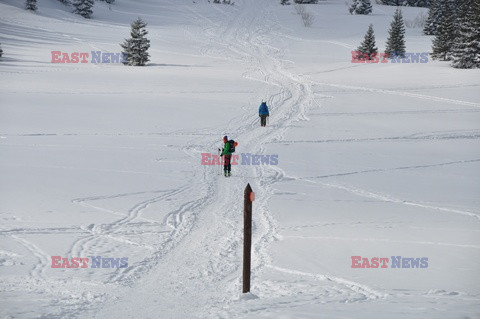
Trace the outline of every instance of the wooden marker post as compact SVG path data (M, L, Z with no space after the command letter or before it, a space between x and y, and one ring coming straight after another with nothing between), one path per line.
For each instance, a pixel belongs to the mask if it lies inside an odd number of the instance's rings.
M243 264L243 293L251 292L250 291L251 261L251 254L252 232L252 203L255 199L255 195L251 188L251 187L248 183L244 192L244 241Z

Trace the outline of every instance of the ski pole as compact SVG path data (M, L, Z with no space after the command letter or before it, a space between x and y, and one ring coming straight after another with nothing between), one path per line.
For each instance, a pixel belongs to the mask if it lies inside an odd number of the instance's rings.
M221 156L221 152L219 148L218 151L218 155L219 163L218 161L219 165L218 163L219 168L218 171L218 175L221 175L221 161L220 163Z

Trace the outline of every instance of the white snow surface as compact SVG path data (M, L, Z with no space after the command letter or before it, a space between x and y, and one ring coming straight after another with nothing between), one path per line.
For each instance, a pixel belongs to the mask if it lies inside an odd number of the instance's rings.
M311 28L305 28L292 6L280 6L277 0L236 0L234 6L214 5L205 0L118 0L110 8L103 2L96 2L92 20L71 14L71 9L54 0L38 0L38 13L27 12L20 0L0 0L0 42L5 53L0 62L0 318L480 318L480 70L456 70L446 62L430 61L423 64L351 64L351 51L359 45L370 23L374 25L378 48L383 51L394 7L375 4L372 16L351 16L344 0L328 0L306 7L316 18ZM120 52L120 43L129 36L130 23L139 16L148 23L151 60L147 67L127 67L120 64L51 64L51 51L76 52ZM279 165L234 166L232 178L219 177L219 166L201 166L201 152L216 153L224 134L239 142L237 153L278 154ZM252 293L242 295L243 191L248 182L256 193L253 210ZM51 256L128 258L128 268L52 268ZM428 268L352 268L351 256L428 258ZM407 52L430 52L432 38L422 35L421 29L407 29ZM270 104L269 126L261 129L257 113L262 98ZM404 17L411 20L427 9L403 8Z

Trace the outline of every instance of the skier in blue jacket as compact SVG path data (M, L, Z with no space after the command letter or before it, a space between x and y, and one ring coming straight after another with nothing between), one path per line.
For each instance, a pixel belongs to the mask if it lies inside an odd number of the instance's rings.
M262 102L259 108L259 114L261 121L261 126L264 127L266 126L266 120L268 116L269 118L269 111L266 102L262 101Z

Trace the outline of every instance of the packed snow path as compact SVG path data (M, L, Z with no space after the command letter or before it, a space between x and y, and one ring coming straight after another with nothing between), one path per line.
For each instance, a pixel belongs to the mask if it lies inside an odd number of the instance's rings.
M201 317L213 317L227 310L230 303L238 300L240 288L242 233L242 202L243 188L250 182L259 199L255 202L253 276L270 263L267 251L268 243L274 240L276 234L274 221L267 206L271 193L270 185L284 178L284 171L274 166L233 166L233 177L226 179L218 175L219 167L198 167L189 185L201 189L202 197L181 205L182 209L175 213L175 232L165 241L169 243L140 269L154 268L134 285L137 292L133 298L131 288L126 288L120 302L104 308L99 316L116 311L126 314L144 317L151 316L153 308L167 318L184 318L196 313ZM246 1L233 8L214 6L217 11L215 25L208 17L197 14L198 22L205 25L201 34L192 34L192 39L203 39L205 43L203 54L227 60L231 63L245 65L245 78L266 84L263 96L267 97L269 105L274 105L269 125L266 129L259 127L257 113L249 111L240 117L232 119L225 128L229 136L240 142L238 151L261 155L264 143L281 139L284 132L292 122L305 119L305 111L314 101L311 85L285 69L281 51L269 45L269 40L280 26L270 11L273 3ZM209 151L214 153L219 144L218 139L208 141L207 145L202 138L193 142L186 150L193 159L198 160L201 152ZM352 290L349 285L340 284L340 289ZM117 279L127 280L130 272ZM365 291L360 289L359 296Z

